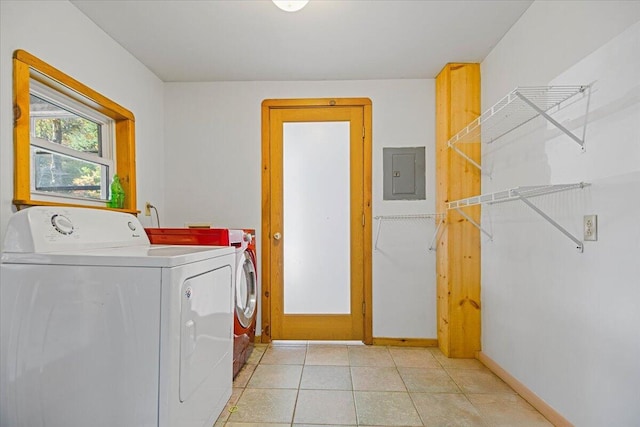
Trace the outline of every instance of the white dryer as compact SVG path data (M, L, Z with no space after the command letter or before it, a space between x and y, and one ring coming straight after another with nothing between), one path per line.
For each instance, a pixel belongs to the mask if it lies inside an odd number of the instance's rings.
M78 208L33 207L14 214L8 226L0 271L0 425L4 427L23 426L82 426L163 427L212 426L231 394L232 373L235 255L233 247L151 245L142 226L134 216L120 212Z

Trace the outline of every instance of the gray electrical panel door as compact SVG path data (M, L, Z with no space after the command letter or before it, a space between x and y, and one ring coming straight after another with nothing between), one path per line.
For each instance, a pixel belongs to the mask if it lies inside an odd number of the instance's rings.
M407 147L397 148L383 148L383 200L424 200L426 196L425 165L425 147Z

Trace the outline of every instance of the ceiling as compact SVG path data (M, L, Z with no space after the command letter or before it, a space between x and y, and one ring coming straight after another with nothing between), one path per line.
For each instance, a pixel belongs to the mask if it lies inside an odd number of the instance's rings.
M447 62L480 62L531 4L532 0L433 1L429 0L311 0L302 11L292 13L281 11L270 0L201 0L193 1L103 0L70 0L73 4L165 82L229 81L363 80L378 79L434 78Z

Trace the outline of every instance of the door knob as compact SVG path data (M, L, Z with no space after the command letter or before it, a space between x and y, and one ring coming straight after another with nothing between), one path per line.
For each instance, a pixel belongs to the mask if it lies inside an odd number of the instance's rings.
M276 240L280 240L281 238L281 234L278 232L277 232L273 234L273 238Z

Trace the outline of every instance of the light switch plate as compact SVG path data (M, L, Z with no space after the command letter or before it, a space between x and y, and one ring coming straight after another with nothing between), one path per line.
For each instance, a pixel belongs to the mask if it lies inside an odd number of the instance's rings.
M584 229L584 241L597 241L597 215L585 215L583 223Z

